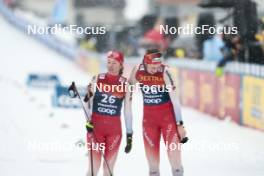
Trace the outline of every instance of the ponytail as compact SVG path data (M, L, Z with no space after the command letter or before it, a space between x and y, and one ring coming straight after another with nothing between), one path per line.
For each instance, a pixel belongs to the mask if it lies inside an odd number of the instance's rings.
M119 71L119 72L120 77L123 73L124 67L122 66Z

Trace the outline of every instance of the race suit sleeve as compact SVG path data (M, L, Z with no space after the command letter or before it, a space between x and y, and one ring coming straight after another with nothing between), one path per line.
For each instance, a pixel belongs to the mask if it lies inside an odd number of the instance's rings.
M182 121L181 105L180 104L176 91L176 81L175 74L173 74L173 70L171 68L167 67L166 66L164 73L164 78L166 86L170 86L169 94L171 101L172 102L175 116L176 122L178 122Z
M90 82L87 87L87 91L88 101L85 107L88 113L90 121L91 119L92 112L93 102L94 94L96 90L97 77L99 76L96 75L94 76L93 76Z
M137 69L139 68L139 65L137 65L132 69L128 82L130 85L135 85L137 83L136 76Z
M129 91L128 86L129 86L127 83L126 88L126 92L124 102L124 117L126 129L126 133L129 134L133 134L132 125L132 93L133 92Z
M137 82L135 76L136 71L137 67L138 66L135 66L132 71L129 78L128 82L126 86L126 92L124 104L124 113L126 128L127 134L131 134L133 133L132 126L132 99L133 91L135 91L135 87L133 90L133 87L136 83Z

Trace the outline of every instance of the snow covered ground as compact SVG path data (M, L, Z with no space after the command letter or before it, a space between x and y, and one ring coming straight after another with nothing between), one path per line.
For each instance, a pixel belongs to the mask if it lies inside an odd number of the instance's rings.
M14 29L0 16L0 95L0 137L1 141L0 150L0 176L53 176L82 176L86 174L88 162L85 149L81 144L85 139L84 117L81 109L55 109L51 107L51 101L52 89L35 89L26 87L26 80L29 73L53 73L58 75L64 84L69 85L73 79L79 85L86 85L91 75L87 75L71 62L32 39ZM228 121L222 121L188 108L183 108L183 115L190 140L183 148L183 160L185 171L185 176L264 176L264 132L242 127ZM142 97L137 94L133 101L134 127L134 145L131 153L127 155L123 152L125 144L125 133L124 135L115 169L115 176L144 176L148 175L147 163L144 155L143 140L141 133ZM161 146L161 176L171 176L164 145Z

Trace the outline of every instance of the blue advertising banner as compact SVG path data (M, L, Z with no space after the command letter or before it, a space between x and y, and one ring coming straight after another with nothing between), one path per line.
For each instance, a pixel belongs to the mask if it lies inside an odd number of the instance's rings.
M30 74L27 79L27 84L29 87L44 88L51 88L57 86L55 85L60 85L60 81L57 75L51 74Z
M71 98L68 93L68 87L70 86L64 86L58 85L55 87L54 94L52 97L52 103L53 107L64 108L81 108L81 105L79 100L76 96L76 98ZM78 88L78 90L83 100L84 97L86 92L85 90L87 89L83 88Z

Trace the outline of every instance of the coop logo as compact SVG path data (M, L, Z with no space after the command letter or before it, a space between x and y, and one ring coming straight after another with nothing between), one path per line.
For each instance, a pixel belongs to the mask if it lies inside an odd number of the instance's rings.
M157 104L161 103L162 100L160 98L158 99L149 99L145 98L144 101L146 104Z
M107 108L99 107L98 110L100 113L104 113L112 115L116 114L116 110Z
M31 87L46 88L55 87L56 85L60 85L60 81L58 77L56 76L58 75L50 74L30 74L28 77L27 81L27 85Z

